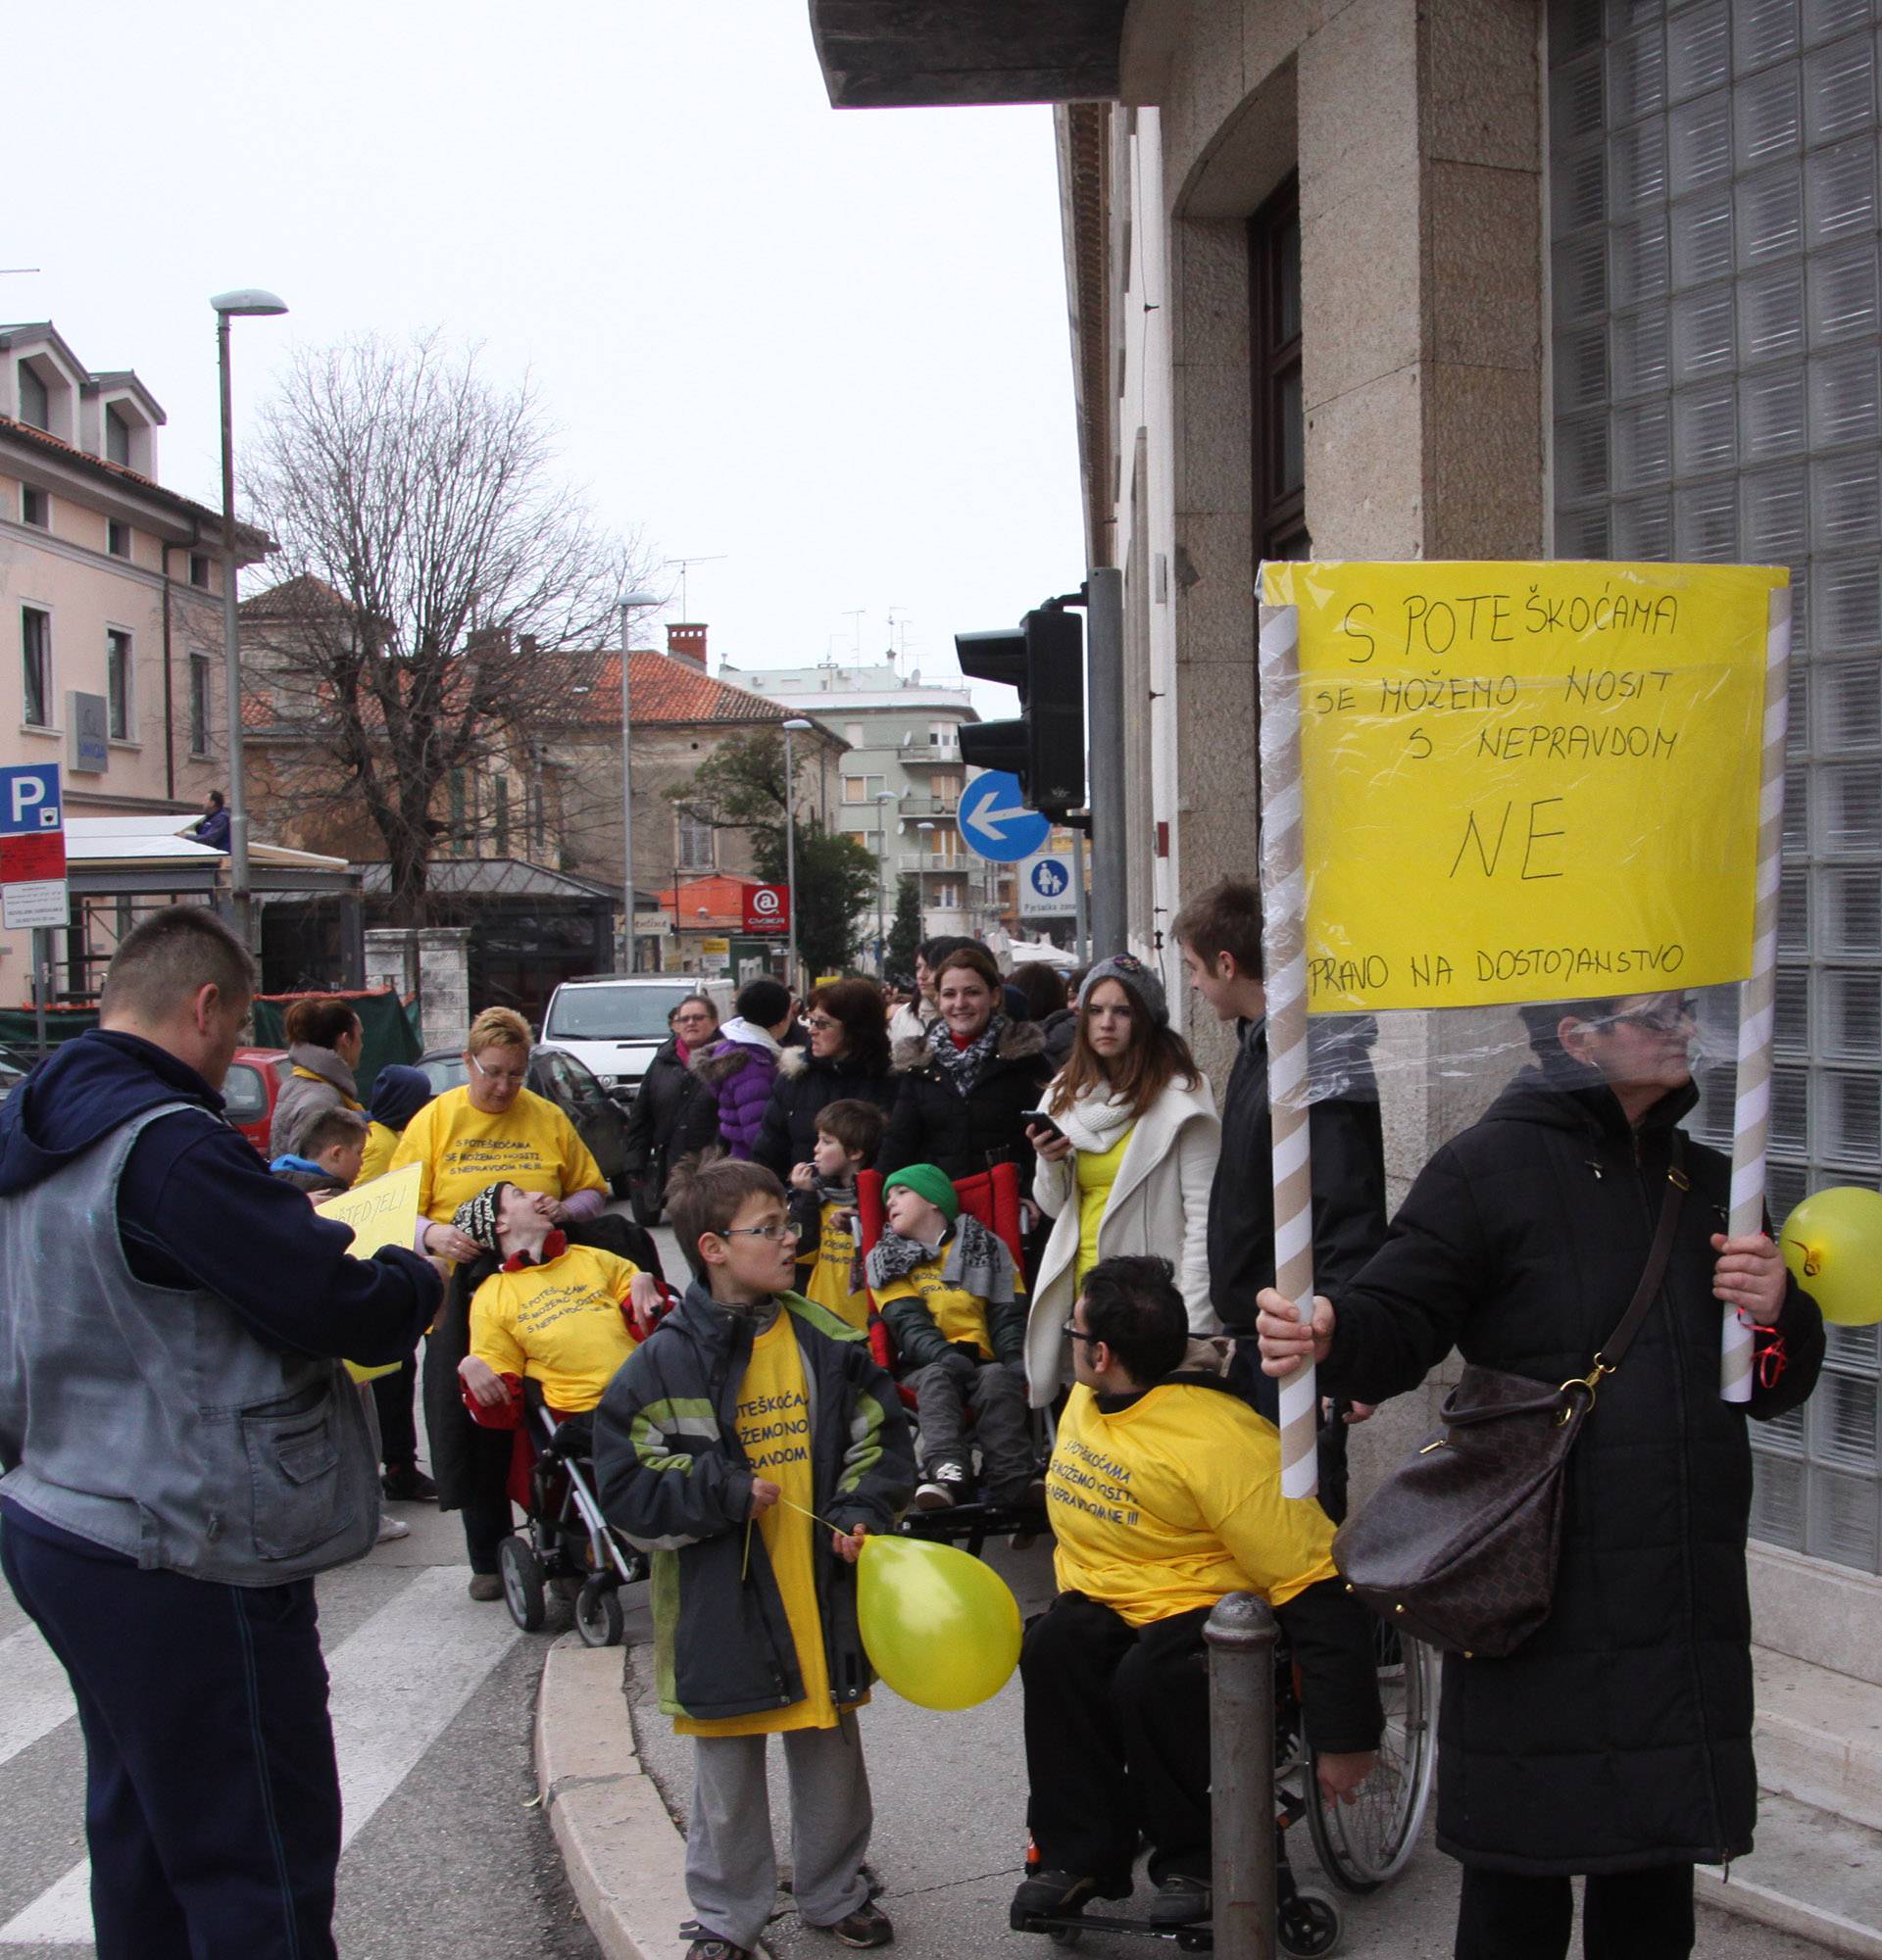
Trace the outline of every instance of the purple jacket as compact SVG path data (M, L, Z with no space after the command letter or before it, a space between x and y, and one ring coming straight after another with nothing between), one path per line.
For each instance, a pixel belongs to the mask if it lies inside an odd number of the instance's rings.
M717 1100L719 1138L732 1157L750 1160L758 1139L777 1069L777 1052L759 1029L736 1017L723 1025L719 1041L710 1050L693 1057L690 1065Z

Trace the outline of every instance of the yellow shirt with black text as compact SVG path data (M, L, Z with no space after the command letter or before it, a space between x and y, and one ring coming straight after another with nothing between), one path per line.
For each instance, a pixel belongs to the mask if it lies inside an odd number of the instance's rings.
M470 1351L496 1371L538 1381L551 1410L567 1415L594 1410L615 1374L637 1346L620 1309L638 1267L599 1249L571 1245L553 1260L492 1275L480 1284L470 1306Z
M830 1691L821 1614L816 1588L814 1533L823 1528L811 1519L815 1496L810 1405L802 1357L790 1314L780 1309L771 1327L755 1339L751 1358L739 1388L734 1424L753 1474L778 1484L781 1497L750 1527L762 1538L782 1600L805 1692L803 1698L784 1707L720 1718L674 1717L676 1734L713 1737L761 1735L837 1726L838 1716Z
M1231 1592L1251 1591L1277 1606L1337 1572L1330 1553L1334 1527L1316 1502L1282 1497L1278 1431L1240 1397L1197 1383L1161 1383L1109 1415L1083 1383L1073 1386L1061 1421L1047 1478L1049 1515L1056 1540L1055 1574L1060 1591L1084 1592L1137 1628L1213 1603Z
M876 1293L878 1306L885 1309L892 1300L919 1297L946 1342L973 1344L984 1361L996 1358L989 1336L985 1302L967 1292L948 1284L942 1276L947 1256L946 1248L933 1258L916 1266ZM1015 1274L1015 1292L1019 1284Z
M470 1102L468 1086L438 1096L416 1114L406 1128L387 1169L398 1169L416 1161L422 1167L418 1209L433 1222L449 1223L461 1203L498 1180L562 1199L590 1188L606 1194L607 1184L593 1156L560 1107L524 1088L510 1108L496 1115L480 1110Z
M356 1186L373 1180L389 1171L400 1142L401 1133L373 1119L369 1124L359 1176L355 1180Z
M807 1298L824 1307L858 1331L867 1331L869 1301L866 1290L851 1291L850 1280L856 1260L856 1217L854 1197L825 1200L819 1206L819 1239L802 1293Z

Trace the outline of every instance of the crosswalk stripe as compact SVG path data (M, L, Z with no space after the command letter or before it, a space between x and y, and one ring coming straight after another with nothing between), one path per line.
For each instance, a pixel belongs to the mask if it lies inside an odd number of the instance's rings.
M69 1678L35 1626L28 1624L0 1642L0 1688L5 1691L0 1703L0 1765L4 1763L75 1715Z
M328 1656L332 1717L343 1800L342 1847L351 1842L462 1709L520 1633L504 1610L468 1599L466 1567L424 1567L411 1585L365 1622ZM89 1862L81 1861L0 1929L0 1944L87 1944L92 1938ZM64 1713L73 1713L67 1689Z

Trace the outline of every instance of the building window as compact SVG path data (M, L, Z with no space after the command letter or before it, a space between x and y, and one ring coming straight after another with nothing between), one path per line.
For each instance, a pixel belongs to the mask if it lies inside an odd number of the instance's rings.
M960 889L956 883L950 881L937 884L932 888L931 903L935 908L945 910L958 909L960 906Z
M132 676L132 637L129 632L110 628L107 632L107 674L109 737L117 741L132 740L131 698Z
M715 868L715 832L712 824L696 811L681 808L677 820L677 865L681 871L710 872Z
M1298 178L1290 177L1249 222L1253 519L1256 559L1295 559L1309 556L1310 542L1305 519L1305 440L1302 372L1301 256Z
M31 367L23 362L18 368L20 421L49 434L51 428L49 392L44 381Z
M1778 1221L1810 1190L1876 1181L1882 1158L1882 283L1878 283L1875 54L1867 9L1805 7L1770 6L1635 9L1555 5L1548 10L1555 550L1562 558L1788 564L1795 591L1783 876L1779 906L1768 1207ZM1870 1573L1882 1571L1882 1354L1875 1328L1830 1327L1821 1385L1805 1408L1751 1428L1756 1473L1752 1531L1763 1541ZM1729 1150L1733 1127L1733 1070L1702 1064L1695 1133Z
M128 467L131 462L131 434L129 422L116 408L108 405L104 414L106 458L109 462Z
M52 678L50 613L30 607L22 609L22 635L24 720L28 727L51 727Z
M107 520L107 548L110 555L128 560L131 555L131 527L117 520Z
M202 554L192 554L189 561L189 582L193 586L206 589L209 584L209 558Z
M873 833L866 830L851 830L842 833L849 841L874 855L876 841Z
M504 858L509 855L510 831L509 778L507 773L497 773L494 779L494 850L496 858Z
M842 780L842 801L846 804L854 805L871 802L885 789L885 778L878 774L845 775Z
M24 523L41 528L49 528L49 502L46 492L37 488L22 485L21 516Z
M859 749L867 746L865 724L852 721L845 724L845 742L853 749Z
M211 726L210 709L212 682L212 662L207 655L192 654L189 659L189 737L191 755L205 758L210 754Z
M458 857L466 857L468 842L467 817L468 809L465 771L461 768L450 770L448 781L448 794L451 853Z

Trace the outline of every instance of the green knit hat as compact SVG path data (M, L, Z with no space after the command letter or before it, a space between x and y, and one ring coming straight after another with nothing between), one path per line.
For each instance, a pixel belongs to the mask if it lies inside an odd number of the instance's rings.
M938 1208L950 1223L958 1219L960 1204L955 1188L942 1169L932 1164L923 1163L908 1166L890 1175L884 1180L883 1193L885 1200L889 1192L899 1186L907 1187Z

